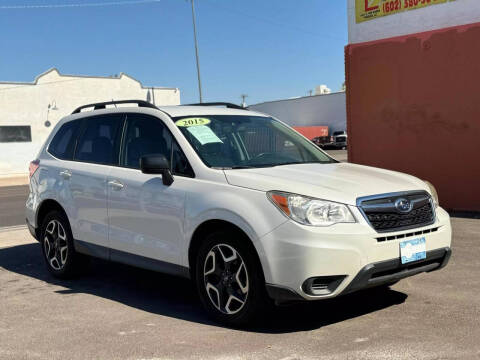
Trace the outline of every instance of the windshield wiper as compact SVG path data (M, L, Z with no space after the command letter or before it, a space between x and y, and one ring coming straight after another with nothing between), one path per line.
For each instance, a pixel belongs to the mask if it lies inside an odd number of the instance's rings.
M288 162L284 163L276 164L276 166L290 165L301 164L324 164L333 163L336 161L332 161L328 160L329 161L315 161L297 162Z
M228 167L222 168L226 170L233 169L249 169L260 168L273 167L277 165L275 164L266 164L264 165L255 165L257 166L249 165L243 165Z
M229 167L214 167L215 169L228 170L246 169L265 168L280 166L286 165L305 164L309 164L313 163L324 164L333 163L336 161L312 161L308 162L292 162L280 163L272 164L250 165L241 165Z

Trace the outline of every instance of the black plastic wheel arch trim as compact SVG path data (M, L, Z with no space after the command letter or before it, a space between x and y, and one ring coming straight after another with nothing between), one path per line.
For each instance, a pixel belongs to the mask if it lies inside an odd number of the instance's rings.
M28 229L30 233L34 238L35 240L40 241L39 239L38 228L33 227L33 225L28 221L30 220L26 219L26 224Z
M303 297L293 290L287 287L266 283L266 290L269 297L274 300L277 305L307 301Z

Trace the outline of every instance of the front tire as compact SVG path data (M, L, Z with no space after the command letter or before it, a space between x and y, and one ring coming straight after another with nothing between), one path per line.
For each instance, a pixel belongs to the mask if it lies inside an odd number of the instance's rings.
M79 256L74 249L72 232L68 220L64 214L56 210L47 214L42 223L40 243L41 243L43 256L46 262L47 267L50 273L55 277L64 279L69 278L77 272L79 261Z
M252 250L246 243L245 238L238 237L228 231L219 231L208 235L200 247L197 255L195 277L196 284L201 301L210 316L217 321L232 326L242 326L253 322L267 303L267 296L261 267Z

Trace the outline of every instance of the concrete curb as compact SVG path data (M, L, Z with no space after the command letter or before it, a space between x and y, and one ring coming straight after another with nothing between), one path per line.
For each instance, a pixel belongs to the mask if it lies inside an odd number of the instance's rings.
M33 244L38 243L31 235L25 226L13 226L11 227L6 227L0 228L0 250L11 247L29 244Z
M15 226L0 227L0 233L8 232L13 231L28 229L26 225L17 225Z
M28 174L24 174L26 175L7 176L1 177L0 175L0 187L15 186L25 185L29 184L29 178Z

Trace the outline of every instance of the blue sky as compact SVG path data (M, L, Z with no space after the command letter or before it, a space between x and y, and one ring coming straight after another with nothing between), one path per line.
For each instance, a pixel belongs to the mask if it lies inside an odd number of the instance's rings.
M32 81L36 75L52 67L57 67L61 73L105 76L126 72L148 86L180 87L183 103L198 102L198 97L190 3L185 0L163 0L156 3L117 6L34 9L0 9L0 44L2 51L0 58L0 81ZM344 80L344 47L347 42L347 13L345 0L195 0L203 87L204 101L228 101L240 103L240 94L248 93L247 104L304 95L316 85L326 84L333 90L338 90ZM34 5L103 2L99 0L2 0L1 6L16 5Z

